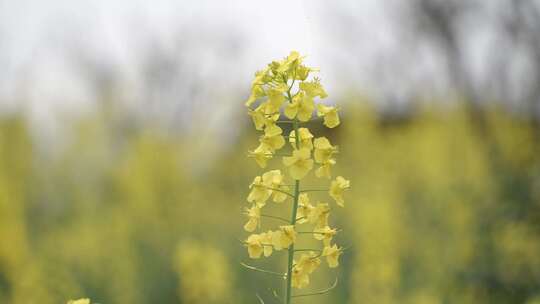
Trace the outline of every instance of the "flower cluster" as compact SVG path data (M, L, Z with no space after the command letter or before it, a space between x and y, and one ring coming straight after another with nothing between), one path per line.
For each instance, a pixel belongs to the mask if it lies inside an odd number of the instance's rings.
M319 70L303 65L303 58L295 51L282 60L272 62L264 69L257 72L252 83L251 93L245 104L256 130L262 131L258 146L247 153L261 168L265 168L274 157L281 156L287 175L278 169L268 171L253 179L247 199L250 206L245 209L247 220L243 228L251 233L244 242L250 258L270 257L274 251L287 250L289 255L287 271L283 276L288 281L286 303L290 303L291 287L302 288L309 284L310 276L321 264L321 259L325 259L329 268L336 268L339 264L339 258L344 250L332 241L339 231L329 225L331 205L320 201L312 204L308 193L312 191L325 191L339 207L344 207L343 193L350 187L349 181L339 175L332 181L327 189L309 190L301 188L300 182L313 170L316 177L324 179L332 179L332 168L336 163L335 156L338 152L338 147L334 145L325 137L316 137L307 127L307 122L322 118L324 126L335 129L340 123L339 108L315 102L316 98L324 99L328 96L318 78L308 79L311 74ZM269 200L279 204L290 202L287 206L292 209L290 220L261 212ZM298 237L308 235L321 243L321 249L294 249ZM271 230L252 233L260 229L262 217L288 223ZM282 148L289 151L279 153ZM291 149L286 149L289 142ZM261 270L251 266L250 269Z

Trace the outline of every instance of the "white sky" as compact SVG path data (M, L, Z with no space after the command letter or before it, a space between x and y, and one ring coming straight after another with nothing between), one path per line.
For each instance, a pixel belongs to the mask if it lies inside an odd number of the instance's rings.
M420 55L417 70L391 79L385 84L372 74L379 71L374 58L385 52L394 52L400 48L400 37L396 37L396 24L387 4L400 3L400 0L346 0L340 1L314 0L277 0L270 2L247 0L210 1L134 0L0 0L0 111L24 108L35 120L55 120L55 112L72 113L83 112L95 104L95 90L89 83L85 70L73 62L76 52L89 57L93 63L114 69L122 78L122 85L134 100L146 93L140 67L135 64L141 61L142 51L150 42L176 57L174 45L180 37L186 45L178 56L191 74L183 75L178 84L204 91L200 97L224 104L211 91L248 88L254 71L261 68L271 60L281 58L294 49L308 56L307 63L321 67L323 82L332 96L337 83L347 77L354 79L353 85L365 84L369 88L374 87L374 83L397 94L407 91L407 86L427 83L436 88L444 85L436 82L444 80L435 51L427 49L425 56ZM340 27L331 17L336 6L355 20L355 28ZM351 54L330 35L342 35L355 39L353 44L360 47ZM220 54L228 36L237 39L236 56ZM484 52L478 45L470 66L478 70L482 70ZM174 105L159 106L155 111L174 112ZM151 111L144 104L142 111Z
M272 60L284 57L292 50L297 50L308 56L307 63L323 68L320 76L330 92L339 72L330 68L331 61L324 61L335 46L327 42L320 31L332 25L323 19L326 0L277 0L270 2L247 0L212 1L132 0L0 0L0 65L3 70L0 74L0 112L23 109L41 133L55 133L64 126L63 116L73 117L95 106L95 92L83 70L73 62L73 52L80 52L98 64L111 67L120 73L127 96L133 96L133 102L146 93L140 71L134 63L139 62L143 44L156 43L169 52L175 51L173 46L179 34L191 33L185 42L193 48L183 49L181 56L188 57L190 67L197 70L179 85L203 88L206 92L200 98L215 104L217 114L205 122L210 130L215 129L226 120L230 120L231 103L224 102L211 91L215 89L244 88L247 93L254 72ZM238 37L240 44L234 62L220 62L219 43L211 40L220 37ZM153 108L147 104L135 105L140 111L159 112L164 115L174 115L175 105L171 103ZM368 9L375 0L343 1L341 6L351 2L353 6ZM180 95L175 101L188 102ZM209 35L207 31L215 31L216 36ZM185 105L186 110L194 105ZM371 16L367 10L365 16Z

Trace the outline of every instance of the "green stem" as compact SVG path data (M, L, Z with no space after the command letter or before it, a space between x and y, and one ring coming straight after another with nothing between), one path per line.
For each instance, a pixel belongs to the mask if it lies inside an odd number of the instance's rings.
M259 215L262 217L270 218L283 221L287 223L289 223L289 220L286 219L281 217L269 215L263 214Z
M300 192L304 193L305 192L326 192L330 190L328 189L309 189L305 190L301 190Z
M282 193L287 195L291 197L294 197L294 195L286 191L280 189L269 187L262 185L256 185L256 187L260 187L268 189L274 191Z
M290 304L292 297L292 273L294 254L295 251L293 242L289 248L288 253L287 281L285 303ZM291 224L294 226L296 223L297 212L300 192L300 180L295 180L294 198L294 202L292 210ZM299 149L300 144L299 137L298 125L298 121L295 117L294 121L295 143L297 149ZM292 102L289 90L288 95L291 102Z
M327 293L336 287L338 282L338 281L337 277L333 285L326 289L316 292L305 294L294 295L293 297L304 297L318 295L326 294Z
M262 269L246 264L242 262L240 264L244 267L251 270L260 272L277 276L281 277L285 276L283 275L285 274L272 271Z
M296 249L295 252L302 252L309 251L322 252L322 250L318 249L311 249L307 248L309 249Z

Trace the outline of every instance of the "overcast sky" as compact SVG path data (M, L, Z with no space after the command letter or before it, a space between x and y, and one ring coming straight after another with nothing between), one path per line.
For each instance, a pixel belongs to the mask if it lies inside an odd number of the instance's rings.
M95 106L98 83L97 78L113 75L114 84L129 106L148 113L177 116L179 112L194 113L200 105L209 103L225 112L247 95L253 73L272 60L284 57L293 49L308 55L307 63L321 68L321 77L331 96L339 95L341 83L373 95L378 102L407 100L399 96L409 95L411 87L444 92L446 77L439 49L415 42L410 46L400 31L405 20L398 15L408 7L400 0L348 0L331 2L323 0L280 0L269 2L246 0L213 1L131 0L0 0L0 112L23 108L36 121L54 121L56 113L82 113ZM519 56L520 49L499 44L497 34L488 28L490 16L507 11L504 1L493 0L495 10L486 9L484 14L471 16L469 23L464 22L468 52L464 52L465 63L479 79L489 83L493 70L485 68L494 42L508 57L517 58L518 74L508 78L519 84L526 84L531 75L530 64ZM379 99L381 91L391 97ZM224 114L219 119L231 119Z
M241 56L237 60L236 68L242 72L235 75L246 75L238 82L248 80L256 69L260 68L271 59L284 57L292 48L309 55L310 62L321 62L320 47L323 43L320 33L319 7L321 1L273 1L271 6L257 1L177 1L163 0L149 1L133 0L55 1L5 0L0 2L0 62L3 68L0 95L4 104L16 103L11 97L19 95L29 86L32 90L23 94L33 101L37 96L41 100L36 104L32 101L32 109L40 112L47 108L59 106L78 107L87 102L91 95L77 71L70 62L69 45L76 44L85 48L85 52L93 54L104 63L118 68L128 75L131 71L137 51L146 35L164 46L172 42L180 30L195 32L202 30L222 31L224 36L231 35L239 39ZM214 47L209 43L208 48Z

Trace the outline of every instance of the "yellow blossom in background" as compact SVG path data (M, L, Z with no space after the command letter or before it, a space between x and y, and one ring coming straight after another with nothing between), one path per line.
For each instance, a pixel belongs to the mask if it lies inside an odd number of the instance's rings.
M222 249L202 242L193 240L180 243L177 248L173 263L178 275L178 297L182 303L199 304L209 304L232 303L232 294L234 283L234 279L233 274L229 267L230 263Z
M344 206L343 192L349 188L350 186L350 182L339 175L334 181L332 181L329 193L331 197L335 200L338 205L342 207Z
M312 169L313 165L313 160L311 159L310 150L306 148L301 149L293 151L293 155L289 157L283 157L283 162L285 166L289 167L289 172L292 178L296 180L300 180Z
M342 253L342 250L335 244L331 246L326 246L323 251L322 256L326 257L327 262L329 267L332 268L336 268L339 264L339 257Z
M329 128L334 128L340 124L340 120L337 111L338 113L338 108L337 108L330 106L326 106L322 104L318 104L317 107L317 114L320 118L322 116L324 120L323 124Z

